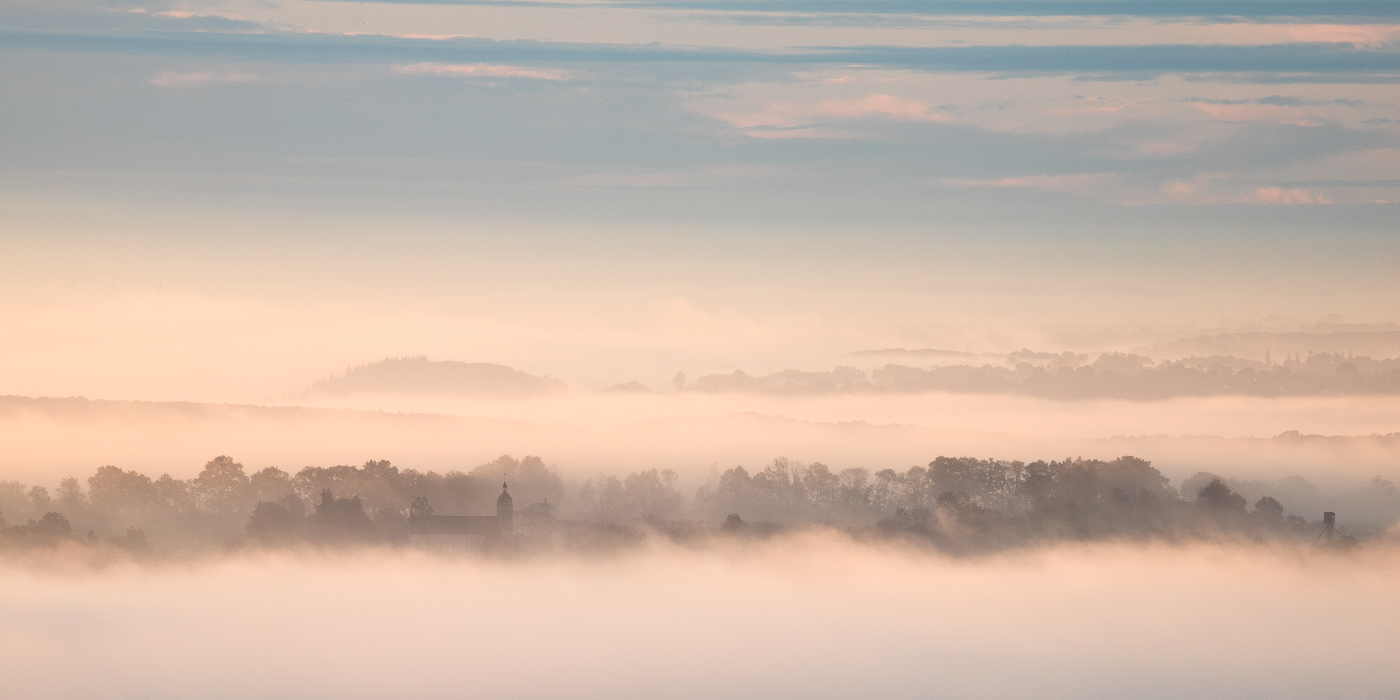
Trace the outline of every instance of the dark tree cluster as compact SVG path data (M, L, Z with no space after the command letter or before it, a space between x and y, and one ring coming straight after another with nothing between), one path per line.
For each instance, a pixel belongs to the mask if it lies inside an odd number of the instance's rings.
M1299 516L1285 516L1283 506L1271 496L1262 497L1250 508L1245 498L1218 477L1184 497L1147 461L1126 455L1112 461L1079 459L1027 462L940 456L925 467L875 472L851 469L835 473L821 463L804 466L780 459L753 475L740 466L723 472L715 485L702 488L696 497L696 507L713 519L725 518L725 530L743 531L749 522L855 524L876 519L876 531L885 536L917 537L955 551L996 549L1056 540L1228 535L1267 538L1305 537L1313 526Z
M358 496L337 498L330 490L323 490L311 514L306 513L303 500L295 495L289 495L278 501L264 501L257 503L247 521L246 529L248 536L265 545L285 545L303 542L329 544L367 544L382 540L380 529L365 511L362 499Z
M32 518L22 525L6 526L4 519L0 514L0 549L11 548L25 549L36 548L51 548L70 543L76 544L113 546L135 553L146 553L150 548L144 529L130 526L122 535L100 540L93 531L81 538L76 535L70 522L61 513L49 511L37 518Z
M802 465L780 457L762 470L752 474L741 465L721 473L716 483L701 487L695 498L696 509L702 514L711 517L722 517L731 512L762 520L790 523L846 522L867 519L917 496L906 497L903 479L893 470L880 471L872 479L869 470L851 468L835 472L822 463Z
M614 522L640 519L663 520L678 515L685 506L684 498L676 489L677 474L671 470L651 469L630 474L622 479L609 475L601 475L585 482L580 490L579 497L580 514L591 519L604 522Z

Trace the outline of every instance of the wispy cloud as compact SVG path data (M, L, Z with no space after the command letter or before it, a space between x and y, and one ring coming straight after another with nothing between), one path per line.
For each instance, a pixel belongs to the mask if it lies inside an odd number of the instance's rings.
M1333 204L1333 199L1298 188L1262 187L1255 188L1253 194L1256 201L1262 204Z
M1032 175L997 178L943 178L938 181L939 185L957 187L1014 188L1030 189L1132 205L1149 204L1186 204L1191 205L1246 204L1258 205L1293 204L1333 204L1333 198L1305 188L1274 185L1260 185L1236 174L1226 173L1205 173L1189 179L1169 181L1156 192L1117 173L1086 173L1082 174Z
M1191 103L1215 120L1231 122L1266 122L1304 126L1320 126L1329 109L1339 107L1357 110L1368 105L1365 101L1342 98L1327 100L1309 99L1279 95L1258 98L1230 98L1222 99L1186 98L1181 101Z
M815 103L789 102L772 103L757 111L740 113L724 112L714 115L720 119L745 130L746 135L764 138L848 138L856 135L848 130L822 128L834 123L873 119L920 122L947 123L953 121L948 115L935 111L926 102L883 94L871 94L862 98L825 100Z
M559 2L547 0L377 0L380 4L553 8L589 7L748 13L793 21L825 16L843 17L930 16L1048 17L1063 16L1190 17L1263 18L1277 19L1321 17L1392 18L1398 15L1393 3L1382 0L1175 0L1171 2L1142 2L1131 0L942 0L913 3L902 0L640 0Z
M424 62L401 67L398 72L410 74L423 74L466 77L501 77L537 79L558 81L567 79L568 75L565 71L545 68L538 69L515 66L484 64L484 63L460 65Z
M1313 110L1307 108L1287 107L1272 105L1242 104L1218 104L1200 103L1196 106L1212 118L1220 121L1241 122L1258 121L1301 126L1319 126L1322 122L1316 118Z
M1360 75L1373 82L1378 75L1392 81L1400 80L1400 51L1362 49L1350 43L1303 43L1250 46L1239 45L1003 46L990 45L918 47L885 46L809 47L781 51L594 43L561 43L542 41L499 41L467 38L431 39L384 36L299 33L115 33L99 34L0 30L0 44L7 47L106 52L134 55L174 55L305 62L362 62L385 61L462 65L578 62L681 65L746 64L770 68L830 65L895 68L942 72L984 72L1008 74L1129 75L1138 78L1171 74L1285 74Z
M1291 96L1273 95L1260 98L1234 98L1226 99L1186 98L1181 101L1188 102L1218 105L1241 105L1245 104L1260 105L1291 106L1337 106L1357 108L1367 105L1365 101L1341 98L1328 100L1310 100Z
M1243 204L1266 205L1311 204L1334 204L1333 198L1304 188L1273 185L1260 186L1240 181L1238 177L1227 173L1204 173L1188 180L1170 182L1162 187L1162 193L1169 202L1192 204Z
M1148 99L1124 100L1102 95L1096 95L1087 97L1076 96L1076 101L1081 102L1083 106L1076 106L1048 109L1047 114L1055 116L1063 116L1105 114L1115 114L1152 100Z
M1295 41L1310 42L1344 42L1367 47L1383 47L1400 41L1400 26L1393 25L1353 25L1331 24L1313 24L1290 27L1289 32Z
M1086 174L1040 175L1019 176L1000 178L940 178L939 184L958 187L1021 188L1034 189L1049 192L1074 194L1093 197L1101 197L1110 192L1116 193L1121 190L1117 175L1110 173L1090 173Z
M152 85L169 88L179 88L196 87L222 83L252 83L258 81L258 77L234 70L219 73L213 72L177 72L169 71L160 73L150 81Z

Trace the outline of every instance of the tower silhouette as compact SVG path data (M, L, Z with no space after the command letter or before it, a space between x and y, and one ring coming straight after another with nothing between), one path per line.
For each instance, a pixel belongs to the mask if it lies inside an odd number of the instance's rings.
M497 501L497 523L502 533L506 534L513 531L513 500L507 491L507 484L503 482L503 490Z
M1315 543L1324 540L1329 543L1336 539L1338 535L1335 525L1335 512L1328 511L1323 513L1323 519L1324 529L1315 540Z

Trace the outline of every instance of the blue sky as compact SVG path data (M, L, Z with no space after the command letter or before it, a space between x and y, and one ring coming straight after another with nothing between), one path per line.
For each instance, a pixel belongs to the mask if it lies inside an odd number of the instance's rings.
M593 3L473 2L221 2L8 2L0 13L0 50L5 51L5 171L163 172L254 177L285 173L411 183L518 185L544 201L570 187L683 189L708 204L717 190L743 198L761 191L778 202L827 202L848 192L863 216L911 198L1013 200L1040 193L1089 205L1364 204L1400 199L1396 181L1400 19L1382 3L1234 2L1205 17L1201 3L1127 2L799 2ZM493 164L492 177L473 176L472 162ZM403 167L416 159L437 167Z
M321 158L388 171L391 159L512 163L521 182L546 191L585 181L599 186L740 187L770 188L823 195L853 186L840 173L856 162L874 170L858 179L882 189L961 199L995 189L1023 189L1117 204L1372 203L1397 196L1395 84L1400 77L1400 20L1381 3L1235 2L1203 17L1200 3L1124 2L847 3L843 2L558 3L510 2L10 2L0 14L0 49L6 53L5 168L10 172L57 169L267 174L296 159ZM540 171L579 170L583 179Z

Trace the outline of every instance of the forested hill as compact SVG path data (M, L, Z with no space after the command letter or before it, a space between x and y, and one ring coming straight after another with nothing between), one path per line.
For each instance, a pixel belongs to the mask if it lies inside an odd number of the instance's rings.
M1000 364L938 366L923 368L890 363L869 373L853 367L838 367L828 372L786 370L756 377L741 371L701 376L686 390L715 393L738 392L781 394L811 394L865 392L943 392L1018 394L1054 399L1082 399L1105 398L1151 400L1187 396L1243 395L1260 397L1400 394L1400 359L1376 360L1368 357L1323 353L1276 363L1221 356L1158 362L1144 356L1106 352L1091 363L1083 355L1027 353L1012 353Z
M452 361L433 361L423 357L389 358L366 365L348 368L343 375L322 380L312 385L306 393L310 395L340 395L364 393L387 393L503 396L533 396L561 392L567 388L564 382L551 377L531 375L503 365Z

